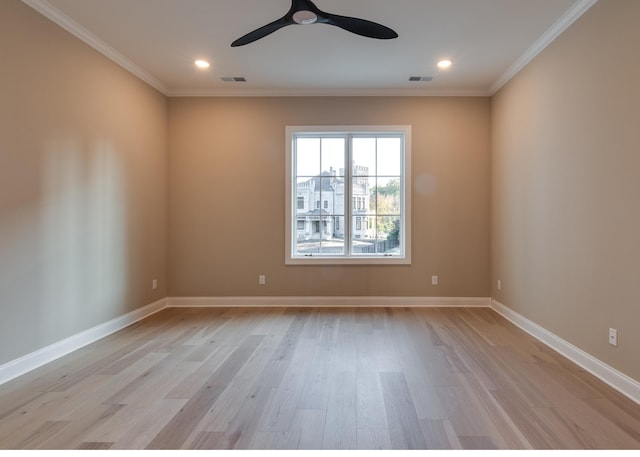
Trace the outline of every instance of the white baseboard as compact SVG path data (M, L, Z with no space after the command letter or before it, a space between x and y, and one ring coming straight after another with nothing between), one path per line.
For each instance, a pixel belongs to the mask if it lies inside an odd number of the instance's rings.
M345 297L303 297L299 296L267 297L169 297L168 307L322 307L326 308L335 307L460 307L490 307L491 298L475 297L368 297L363 296Z
M575 346L552 333L499 302L491 299L491 308L508 320L543 343L561 354L635 402L640 404L640 383Z
M175 298L167 297L107 322L47 346L0 366L0 385L120 330L138 321L169 307L455 307L490 307L490 298L414 297L195 297Z
M635 402L640 404L640 383L606 364L514 311L496 300L481 297L296 297L168 297L50 345L0 366L0 385L120 330L138 321L169 307L342 307L466 307L489 307L526 332L591 373Z
M165 298L87 330L52 344L0 366L0 385L39 367L55 360L100 339L118 331L167 307L167 299Z

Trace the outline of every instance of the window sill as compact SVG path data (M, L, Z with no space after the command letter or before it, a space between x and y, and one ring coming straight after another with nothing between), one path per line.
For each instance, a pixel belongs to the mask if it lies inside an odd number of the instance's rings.
M383 257L385 256L375 257L337 257L318 256L314 257L307 257L285 258L285 265L306 265L310 266L327 265L411 265L411 259L406 257L393 256Z

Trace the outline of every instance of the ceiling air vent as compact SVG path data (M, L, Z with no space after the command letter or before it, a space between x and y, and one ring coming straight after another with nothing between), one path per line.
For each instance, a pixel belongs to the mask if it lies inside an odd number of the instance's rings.
M221 77L222 81L227 82L246 82L246 78L244 77Z
M429 82L434 80L433 76L411 76L409 79L409 81L414 82Z

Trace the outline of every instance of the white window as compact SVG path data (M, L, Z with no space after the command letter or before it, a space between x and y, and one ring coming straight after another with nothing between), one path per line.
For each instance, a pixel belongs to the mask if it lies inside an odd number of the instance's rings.
M377 264L381 263L406 264L411 263L410 250L410 188L410 161L411 131L410 126L368 127L287 127L286 240L286 264ZM302 195L309 195L312 201L316 201L316 209L301 208L297 203ZM300 232L300 221L313 221L313 230Z

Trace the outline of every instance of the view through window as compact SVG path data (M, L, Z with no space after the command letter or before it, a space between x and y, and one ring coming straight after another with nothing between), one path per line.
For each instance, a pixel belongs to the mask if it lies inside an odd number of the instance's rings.
M315 259L355 259L364 264L369 259L399 263L408 263L408 200L407 183L409 159L407 141L409 127L376 129L368 127L363 130L357 128L346 130L309 131L304 128L287 128L291 148L287 171L292 180L288 189L288 229L290 248L289 259L303 259L311 261Z

